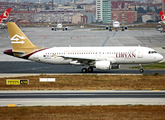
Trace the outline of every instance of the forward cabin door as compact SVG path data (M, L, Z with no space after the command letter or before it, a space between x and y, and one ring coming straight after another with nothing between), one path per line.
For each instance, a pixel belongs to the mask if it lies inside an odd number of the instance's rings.
M138 51L138 58L143 58L143 48L139 46Z

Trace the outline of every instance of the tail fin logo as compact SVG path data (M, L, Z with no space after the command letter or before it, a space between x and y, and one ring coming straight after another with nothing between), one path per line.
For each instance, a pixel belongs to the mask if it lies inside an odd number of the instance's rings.
M9 14L6 10L3 16L7 17Z
M20 43L24 44L26 42L22 41L18 41L24 39L25 39L21 34L17 35L19 34L16 34L10 39L16 41L11 43Z
M7 19L9 15L9 14L6 10L3 15L3 19Z
M165 15L164 13L161 17L162 20L165 20Z

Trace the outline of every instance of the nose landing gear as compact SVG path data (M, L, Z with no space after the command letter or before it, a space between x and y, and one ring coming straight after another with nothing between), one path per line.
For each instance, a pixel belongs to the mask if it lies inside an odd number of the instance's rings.
M142 73L144 72L144 69L142 68L142 64L140 64L140 68L139 72Z

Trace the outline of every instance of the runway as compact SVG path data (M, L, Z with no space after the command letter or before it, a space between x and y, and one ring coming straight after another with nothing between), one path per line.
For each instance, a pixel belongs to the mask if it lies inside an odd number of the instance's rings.
M109 90L105 91L20 91L1 91L0 94L0 106L6 106L9 104L14 104L17 106L31 106L40 105L45 106L43 105L58 106L66 106L70 105L74 106L87 105L123 105L130 104L135 105L139 104L148 105L165 105L165 91L118 91Z
M83 66L69 65L55 65L39 63L35 62L31 62L15 61L13 62L9 61L7 62L0 62L1 66L0 67L0 76L5 73L12 73L30 74L28 73L35 74L69 74L82 74L81 70ZM94 72L90 74L138 74L136 75L141 74L138 69L127 69L130 67L135 65L121 65L121 69L107 70L106 71L94 69ZM154 75L152 74L159 73L161 75L165 75L165 70L144 70L144 73L142 74ZM89 74L91 73L87 73L85 74Z

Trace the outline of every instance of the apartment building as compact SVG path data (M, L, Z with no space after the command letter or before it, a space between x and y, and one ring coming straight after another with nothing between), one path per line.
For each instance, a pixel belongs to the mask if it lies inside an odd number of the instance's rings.
M96 20L100 22L102 21L104 23L111 23L111 0L96 0Z
M120 10L116 11L112 11L111 13L111 17L113 21L117 20L122 23L132 23L136 21L137 21L137 11L123 10Z
M78 10L44 10L42 11L36 11L34 14L33 22L43 22L56 23L60 22L61 24L61 22L66 23L71 23L72 21L72 17L80 13Z

